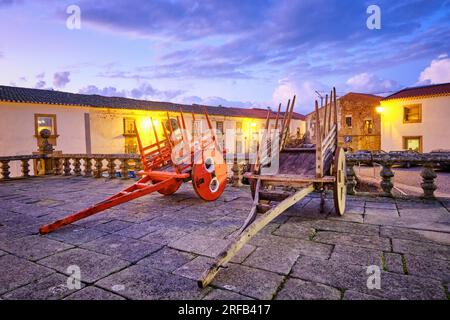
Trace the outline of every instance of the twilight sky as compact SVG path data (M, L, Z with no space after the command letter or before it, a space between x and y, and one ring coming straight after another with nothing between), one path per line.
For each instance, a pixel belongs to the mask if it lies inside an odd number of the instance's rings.
M450 82L450 0L369 0L217 0L180 1L176 0L0 0L0 84L115 96L124 96L143 99L230 106L258 107L275 106L295 93L298 97L297 111L304 113L312 111L315 90L322 92L335 85L340 95L349 91L386 94L404 87L422 84ZM377 4L381 10L381 30L369 30L366 25L368 5ZM70 30L65 24L70 15L66 11L69 5L77 5L81 10L81 29Z

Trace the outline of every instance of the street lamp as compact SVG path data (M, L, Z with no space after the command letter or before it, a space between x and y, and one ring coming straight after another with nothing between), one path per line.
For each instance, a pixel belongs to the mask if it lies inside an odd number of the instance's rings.
M380 114L384 112L384 108L381 106L377 106L376 108L376 112Z

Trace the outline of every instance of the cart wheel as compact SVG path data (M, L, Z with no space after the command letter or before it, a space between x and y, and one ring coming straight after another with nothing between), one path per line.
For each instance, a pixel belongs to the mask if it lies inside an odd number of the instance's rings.
M335 211L341 216L345 213L346 203L347 188L346 183L346 164L345 151L340 147L336 149L335 157L334 172L336 180L334 184L334 201Z
M253 200L255 197L255 193L257 181L257 179L249 179L249 183L252 197ZM260 170L257 171L259 172L255 172L255 166L253 163L250 168L250 172L259 174L260 172Z
M163 195L171 195L175 193L180 187L181 186L183 181L180 180L180 181L177 180L174 184L166 187L157 191L159 193ZM156 181L152 180L152 183L155 184L161 181Z
M203 151L202 158L203 159L202 163L197 163L193 165L192 174L192 182L194 190L201 199L208 201L213 201L220 197L224 190L227 182L227 166L220 151L216 149L211 151Z

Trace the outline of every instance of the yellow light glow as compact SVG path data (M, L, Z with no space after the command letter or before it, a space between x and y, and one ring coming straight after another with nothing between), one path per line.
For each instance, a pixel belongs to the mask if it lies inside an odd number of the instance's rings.
M154 121L153 119L153 122L154 126L158 126L159 122L156 118Z
M384 109L382 106L377 106L376 108L376 112L380 114L383 113Z
M151 126L151 120L149 118L145 118L145 120L144 118L142 122L144 129L145 130L149 130Z
M251 125L251 127L256 127L257 125L257 124L253 122L249 125Z

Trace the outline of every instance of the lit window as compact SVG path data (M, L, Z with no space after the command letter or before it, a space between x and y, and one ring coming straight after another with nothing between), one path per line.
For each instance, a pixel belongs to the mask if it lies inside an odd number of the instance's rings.
M35 117L35 130L36 136L39 136L40 132L45 129L49 130L50 131L52 136L53 136L57 135L56 124L56 115L44 115L36 114Z
M404 123L420 123L421 121L421 106L420 104L416 104L414 105L410 105L404 106Z
M373 125L372 120L364 120L364 132L368 134L371 134L373 130Z
M350 128L352 127L352 117L350 116L346 116L345 118L345 122L347 127Z
M135 119L133 118L124 118L124 135L134 135L136 134L135 123Z
M222 134L224 133L224 123L221 121L217 121L216 124L216 130Z
M404 149L410 151L422 152L422 137L418 136L416 137L403 137L403 139Z

